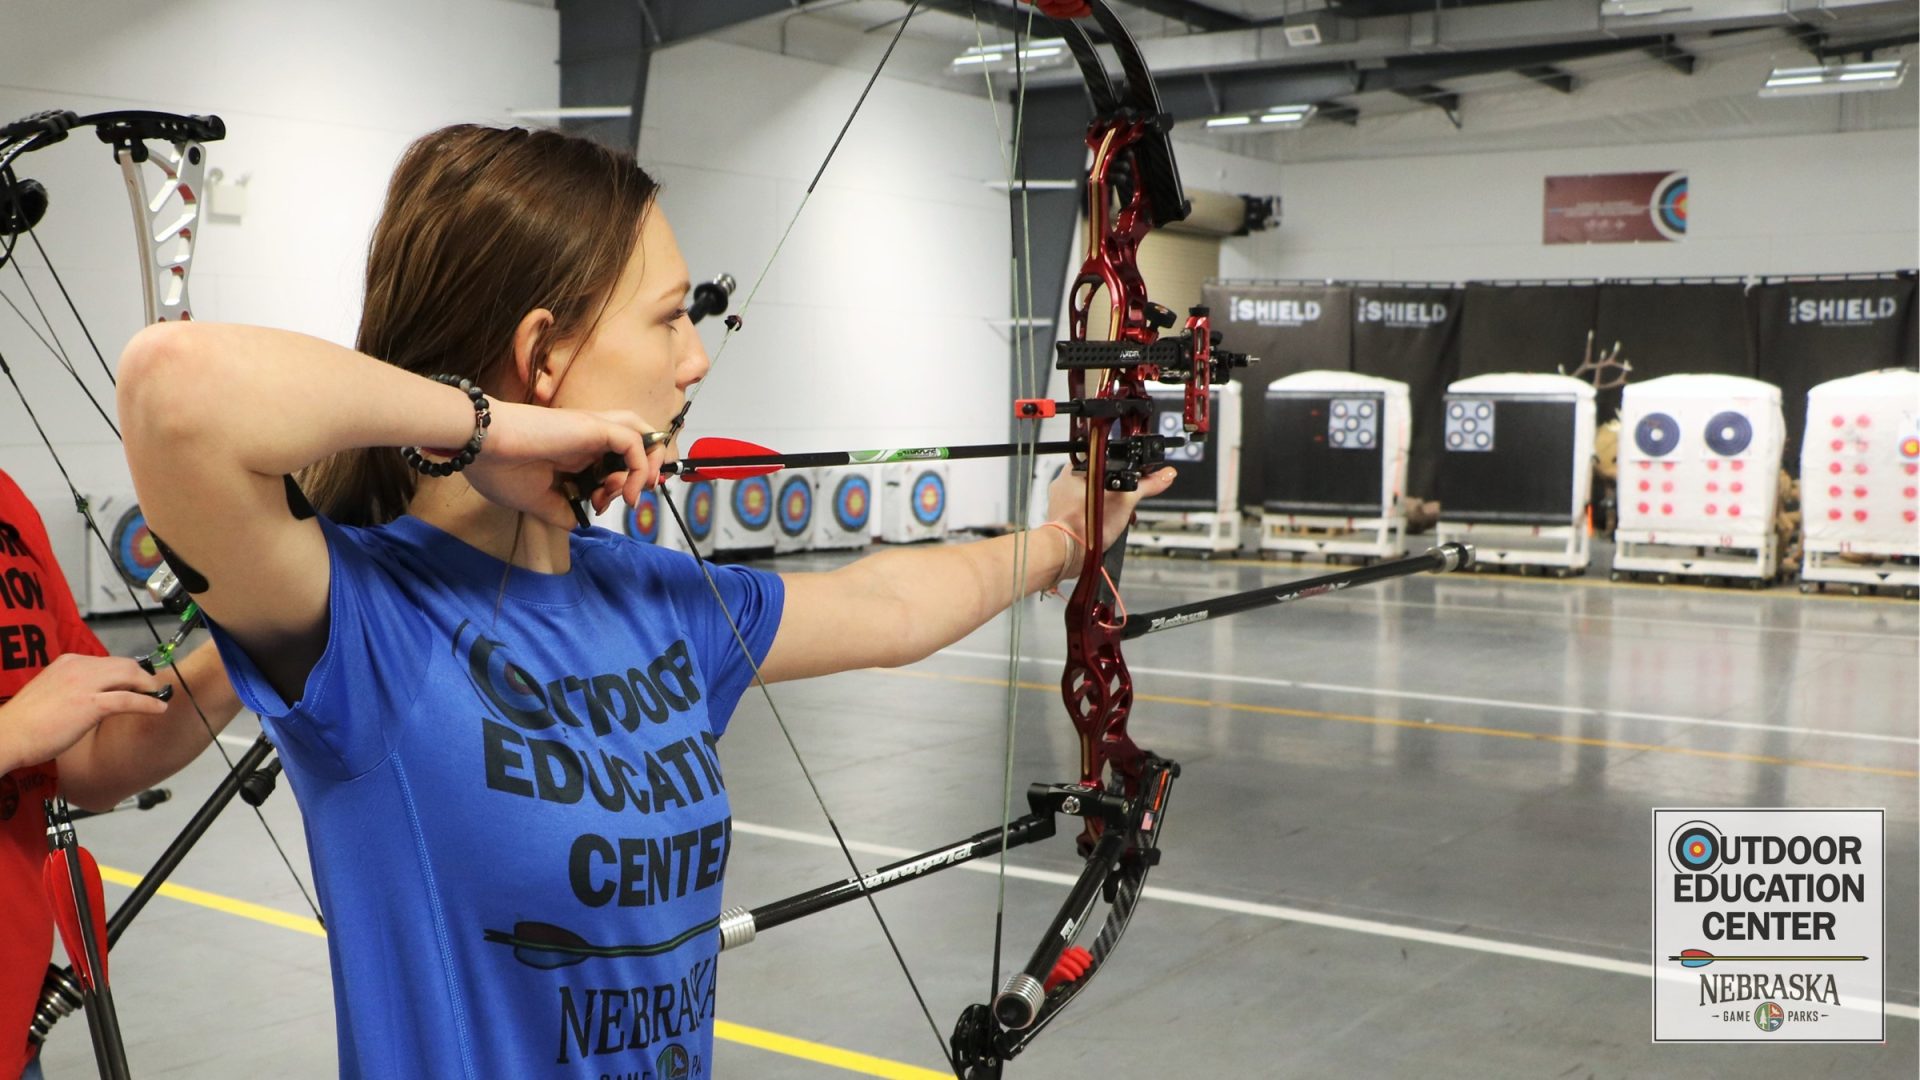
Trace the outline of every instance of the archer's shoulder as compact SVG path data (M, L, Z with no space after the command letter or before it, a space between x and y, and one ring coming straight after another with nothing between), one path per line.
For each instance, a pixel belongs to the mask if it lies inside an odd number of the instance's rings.
M699 575L698 567L693 557L687 553L645 542L627 535L597 526L592 526L572 532L575 559L584 559L595 564L615 564L653 576L672 577L683 575Z

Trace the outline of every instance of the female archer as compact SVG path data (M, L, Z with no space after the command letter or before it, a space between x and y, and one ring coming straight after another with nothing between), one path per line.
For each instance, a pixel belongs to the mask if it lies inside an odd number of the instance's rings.
M590 492L596 509L654 486L674 447L654 443L709 365L683 307L689 276L649 177L628 157L559 133L458 126L424 136L401 158L372 240L356 351L279 330L193 322L155 326L134 337L122 360L119 403L141 507L211 620L236 688L271 731L304 814L329 931L342 1075L568 1076L637 1071L661 1061L710 1061L717 918L731 823L715 747L755 669L769 682L914 662L962 638L1008 605L1022 542L1013 537L879 554L827 573L778 575L736 566L711 571L724 611L693 558L574 524L556 481L614 453L624 463ZM1024 561L1024 595L1078 571L1087 498L1071 473L1053 487L1049 526ZM1118 535L1137 498L1166 489L1168 469L1107 502L1106 536ZM307 498L282 480L298 472Z

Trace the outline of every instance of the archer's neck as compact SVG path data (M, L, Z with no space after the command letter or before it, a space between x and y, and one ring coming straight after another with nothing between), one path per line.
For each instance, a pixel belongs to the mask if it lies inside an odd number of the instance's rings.
M413 516L504 562L539 573L564 574L570 570L570 532L518 511L490 502L457 475L444 478L423 478L407 510Z

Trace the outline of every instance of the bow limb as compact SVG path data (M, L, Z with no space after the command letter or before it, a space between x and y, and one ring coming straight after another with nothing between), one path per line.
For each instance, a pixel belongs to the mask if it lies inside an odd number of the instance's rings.
M47 111L0 128L0 210L0 222L6 225L0 268L8 261L41 322L38 326L7 296L7 302L65 370L117 438L111 415L73 365L15 256L19 236L25 235L39 254L110 383L114 374L33 229L35 215L21 212L33 183L18 178L13 165L25 154L64 141L75 129L92 128L120 164L133 214L147 324L192 318L188 283L202 206L199 198L206 165L204 142L222 139L226 130L219 118L130 110L81 115L67 111ZM102 947L110 948L210 821L236 792L246 789L256 817L317 922L321 918L316 902L257 805L271 785L256 772L272 749L262 735L255 748L236 762L220 741L184 673L176 670L179 686L229 772L201 812L115 912ZM171 635L163 634L132 582L123 582L130 600L141 614L156 647L142 662L151 669L169 665L177 648L200 622L199 611L177 584L161 603L178 621ZM88 531L116 566L114 547L104 535L59 452L2 355L0 367L60 473ZM78 1003L73 969L50 969L29 1038L36 1043ZM173 582L163 561L153 581ZM159 171L161 183L149 187L149 170Z

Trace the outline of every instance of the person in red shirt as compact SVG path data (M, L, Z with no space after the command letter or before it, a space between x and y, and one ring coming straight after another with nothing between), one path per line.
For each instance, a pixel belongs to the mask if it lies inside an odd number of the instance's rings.
M213 647L205 645L182 658L177 667L150 676L132 659L112 657L81 618L63 573L53 558L42 519L13 480L0 470L0 1078L16 1078L33 1065L27 1035L54 939L53 917L41 884L46 848L44 802L58 792L80 808L103 809L185 767L208 745L209 734L184 691L164 703L149 695L184 679L216 731L230 721L240 707Z

